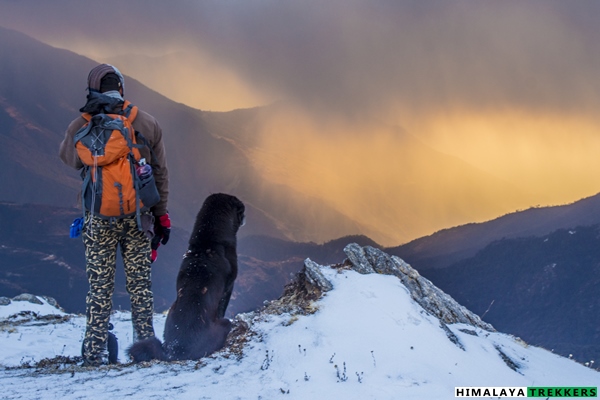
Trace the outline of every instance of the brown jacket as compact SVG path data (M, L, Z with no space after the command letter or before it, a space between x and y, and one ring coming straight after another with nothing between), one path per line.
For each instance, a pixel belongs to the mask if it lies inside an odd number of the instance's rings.
M149 114L143 111L138 109L138 113L132 125L136 131L140 132L152 148L152 152L146 147L140 149L141 156L145 158L152 167L158 191L160 195L160 202L152 208L152 213L156 216L160 216L168 213L167 206L169 189L168 188L168 171L165 150L162 138L162 130L156 119ZM60 146L59 153L61 160L67 165L79 170L84 166L77 154L73 140L76 133L87 121L81 116L71 122L66 131L65 136Z

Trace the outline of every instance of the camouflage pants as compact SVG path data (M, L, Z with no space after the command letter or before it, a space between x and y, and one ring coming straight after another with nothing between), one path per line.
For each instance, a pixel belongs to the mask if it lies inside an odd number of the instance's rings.
M107 220L91 216L87 213L82 234L85 247L86 269L89 285L89 290L86 300L86 329L83 345L83 361L90 365L96 365L104 363L107 357L106 349L109 319L112 307L116 266L116 257L117 247L120 247L126 276L126 288L130 296L132 317L134 332L134 340L140 340L154 336L153 321L153 295L151 289L151 252L150 241L138 228L135 216L122 219Z

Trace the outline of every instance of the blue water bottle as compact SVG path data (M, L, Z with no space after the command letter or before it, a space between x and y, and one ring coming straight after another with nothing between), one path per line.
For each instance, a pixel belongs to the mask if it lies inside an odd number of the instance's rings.
M139 177L142 181L146 181L148 179L152 176L152 169L151 165L147 164L145 158L141 158L139 161L137 167L136 165L136 170Z

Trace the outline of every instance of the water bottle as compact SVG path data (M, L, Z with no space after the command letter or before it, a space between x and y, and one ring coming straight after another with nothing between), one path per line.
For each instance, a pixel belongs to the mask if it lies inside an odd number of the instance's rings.
M136 167L136 171L139 177L142 181L148 180L152 175L152 169L151 165L147 164L145 158L141 158L138 163Z
M145 207L149 208L157 204L160 200L160 195L158 192L151 165L147 164L145 159L141 158L136 166L136 171L139 177L139 188L135 188L139 191L139 197Z

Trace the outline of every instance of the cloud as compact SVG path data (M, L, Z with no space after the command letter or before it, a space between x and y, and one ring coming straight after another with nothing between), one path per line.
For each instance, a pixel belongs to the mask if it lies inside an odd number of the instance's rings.
M595 107L599 104L600 84L596 78L600 57L600 30L589 15L598 15L599 6L592 2L570 3L567 8L561 2L536 0L491 2L455 1L379 1L341 0L300 2L267 0L256 2L233 1L217 2L106 1L95 3L61 0L50 3L42 1L2 2L0 24L30 32L47 41L109 55L126 52L154 55L176 50L197 51L232 69L250 85L283 98L292 99L311 110L380 117L397 112L436 112L450 108L488 109L494 107L567 110Z
M201 42L215 57L236 68L248 80L297 101L315 111L338 112L381 117L398 111L426 113L461 108L485 110L498 107L534 109L571 110L589 109L598 106L600 89L596 76L600 58L600 42L596 27L594 31L578 26L581 14L569 13L552 2L529 1L524 2L418 1L393 2L389 1L333 1L326 4L319 2L261 2L262 8L254 4L200 12Z

